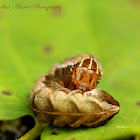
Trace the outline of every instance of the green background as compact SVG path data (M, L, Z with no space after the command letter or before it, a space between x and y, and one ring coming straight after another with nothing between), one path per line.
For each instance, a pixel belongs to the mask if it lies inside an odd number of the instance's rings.
M47 6L59 5L63 7L60 13L56 13L51 10L45 11L45 9L4 9L0 8L0 120L11 120L16 119L25 115L33 115L28 105L28 98L29 92L38 77L45 73L47 73L54 64L58 62L61 62L69 56L74 56L81 53L88 53L97 57L102 64L104 73L101 81L98 85L98 87L112 95L120 104L120 112L110 121L106 125L96 128L82 128L74 129L66 127L67 128L56 128L53 126L46 127L40 139L45 140L50 138L54 139L109 139L122 137L140 134L140 104L140 92L139 80L140 64L140 2L137 0L97 0L66 0L27 0L24 1L20 0L1 0L0 5L9 5L14 8L17 3L21 3L24 5L30 5L36 3ZM55 131L60 132L59 135L54 136L51 133ZM6 95L4 91L10 92L11 95Z

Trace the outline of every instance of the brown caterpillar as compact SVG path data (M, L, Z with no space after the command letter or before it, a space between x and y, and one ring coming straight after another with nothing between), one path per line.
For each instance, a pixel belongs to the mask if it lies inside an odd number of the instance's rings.
M61 127L66 125L70 125L72 127L78 127L82 125L89 127L95 127L103 124L112 118L116 114L119 112L120 108L119 103L110 95L104 91L97 89L93 89L101 79L102 71L101 65L98 59L91 55L86 54L82 54L75 57L70 58L66 60L60 64L56 64L49 73L42 76L38 79L35 85L31 90L29 100L30 106L38 120L48 124L53 124Z

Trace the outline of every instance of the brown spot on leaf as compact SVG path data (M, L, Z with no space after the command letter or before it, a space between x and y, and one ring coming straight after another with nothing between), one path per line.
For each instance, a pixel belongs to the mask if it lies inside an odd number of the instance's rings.
M53 132L50 134L55 135L59 135L60 132Z
M140 0L131 0L132 3L136 5L139 5L140 4Z
M71 140L75 140L75 138L71 138Z
M8 91L2 91L3 94L8 95L12 95L12 93Z
M140 106L140 101L139 101L135 104L138 106Z
M64 11L62 6L60 5L59 5L55 8L57 9L54 9L51 13L52 16L54 17L58 17L63 16L64 12L63 14Z
M44 52L48 54L51 53L52 53L53 49L54 48L50 45L46 45L43 49Z

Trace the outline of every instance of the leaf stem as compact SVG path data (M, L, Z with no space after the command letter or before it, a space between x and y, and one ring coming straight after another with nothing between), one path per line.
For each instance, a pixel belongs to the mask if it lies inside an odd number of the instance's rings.
M40 123L42 122L37 122L33 128L20 138L17 140L33 140L39 136L44 129L48 124Z

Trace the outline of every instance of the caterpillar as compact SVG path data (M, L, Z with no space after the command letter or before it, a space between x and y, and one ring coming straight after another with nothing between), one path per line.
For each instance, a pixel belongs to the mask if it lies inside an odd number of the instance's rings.
M83 125L89 127L96 127L105 124L109 120L116 114L120 111L120 106L118 102L110 95L106 92L98 88L96 90L95 88L101 79L103 73L101 64L97 58L91 55L87 54L82 54L77 56L66 59L63 63L58 63L52 67L49 73L43 75L39 78L34 86L31 91L29 97L29 104L35 115L38 120L48 124L54 124L55 126L62 127L68 125L75 128Z

